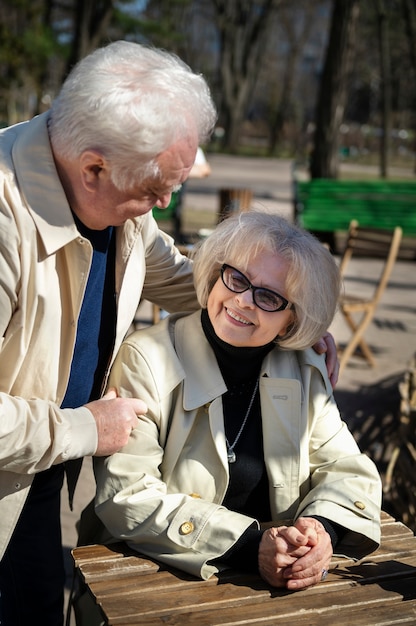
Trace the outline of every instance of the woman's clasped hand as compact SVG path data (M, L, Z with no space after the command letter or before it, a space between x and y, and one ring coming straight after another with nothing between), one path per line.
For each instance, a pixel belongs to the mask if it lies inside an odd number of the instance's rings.
M259 547L259 572L263 579L271 585L277 587L286 587L290 590L299 590L318 583L322 580L322 573L328 569L333 552L330 537L321 523L315 518L300 518L291 526L272 527L264 532Z

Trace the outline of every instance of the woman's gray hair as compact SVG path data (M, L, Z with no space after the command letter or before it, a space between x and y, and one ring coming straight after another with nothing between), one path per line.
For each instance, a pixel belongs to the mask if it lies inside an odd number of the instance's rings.
M277 339L280 347L288 349L304 349L311 346L324 335L331 323L336 311L340 288L340 276L338 266L332 255L313 235L298 227L291 224L281 216L254 210L233 215L220 223L215 230L197 249L194 256L194 281L199 302L202 308L206 308L209 294L220 275L220 269L224 262L244 272L249 268L252 259L263 252L277 254L288 262L288 270L285 287L288 300L293 304L294 321L286 335Z
M75 66L65 81L59 94L52 104L49 122L49 130L53 148L58 155L71 160L76 159L86 150L98 150L110 163L113 182L118 189L125 191L149 177L155 177L160 172L154 158L179 139L195 138L200 143L204 143L210 135L216 120L216 113L207 83L201 75L196 74L176 56L163 50L124 41L117 41L94 51Z

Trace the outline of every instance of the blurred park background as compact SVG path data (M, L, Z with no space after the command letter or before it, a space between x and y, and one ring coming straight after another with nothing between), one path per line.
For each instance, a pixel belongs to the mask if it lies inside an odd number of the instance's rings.
M207 151L256 156L290 158L307 165L313 177L336 177L340 175L340 162L349 161L377 165L379 177L395 176L390 168L398 164L413 172L416 134L416 1L410 0L64 0L0 0L0 125L7 125L27 119L48 108L70 68L93 49L120 38L160 46L176 53L195 70L204 74L211 88L219 112L218 123Z

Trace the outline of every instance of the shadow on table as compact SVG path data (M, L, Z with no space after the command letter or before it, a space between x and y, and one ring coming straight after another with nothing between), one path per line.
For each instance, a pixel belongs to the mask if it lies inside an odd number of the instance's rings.
M343 568L337 568L331 569L331 577L345 578L358 584L363 585L375 583L387 591L401 593L403 601L416 599L416 568L394 559L381 562L372 561L371 559Z

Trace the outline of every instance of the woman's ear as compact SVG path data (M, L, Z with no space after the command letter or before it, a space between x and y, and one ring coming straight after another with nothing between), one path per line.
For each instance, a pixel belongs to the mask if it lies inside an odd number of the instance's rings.
M291 334L295 325L295 316L293 312L291 310L291 314L287 324L282 328L281 329L275 340L276 342L277 343L288 336L290 334Z

